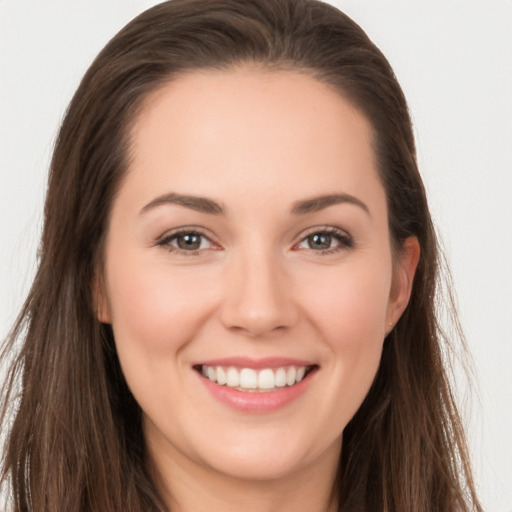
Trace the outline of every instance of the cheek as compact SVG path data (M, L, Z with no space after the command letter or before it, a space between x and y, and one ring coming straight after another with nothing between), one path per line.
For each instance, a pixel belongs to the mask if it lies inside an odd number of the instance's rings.
M330 370L332 385L326 394L331 398L325 402L338 404L327 414L332 414L332 425L342 430L360 406L369 390L379 366L385 334L386 315L390 286L390 271L382 265L350 266L350 272L341 270L329 279L317 281L317 292L309 296L309 309L311 321L319 332L328 351L325 364Z
M116 263L107 269L107 289L116 348L125 379L136 400L147 415L153 418L165 418L164 423L179 428L173 423L174 411L185 398L179 393L170 395L169 390L178 388L181 376L188 368L181 356L183 350L194 337L210 311L212 302L212 292L203 288L208 276L192 279L190 269L174 269L164 262L154 261L149 264L139 257L111 258Z
M376 341L381 342L385 333L386 316L391 282L391 271L382 264L376 266L369 264L360 266L353 265L349 268L341 269L334 275L326 275L324 279L316 279L315 293L309 293L308 301L312 319L334 347L357 350L363 350L366 345L371 345Z
M204 279L191 279L187 269L171 269L164 264L143 265L142 262L124 260L109 271L108 294L114 332L120 354L129 347L134 350L160 356L167 352L175 352L193 336L193 332L209 309L208 305L211 300L203 285Z

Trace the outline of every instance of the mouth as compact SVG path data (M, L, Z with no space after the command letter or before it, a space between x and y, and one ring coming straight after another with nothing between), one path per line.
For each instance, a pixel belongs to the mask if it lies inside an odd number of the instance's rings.
M266 393L279 391L288 388L292 388L304 380L313 372L318 369L318 365L287 365L274 368L257 368L201 364L198 364L193 367L202 377L220 386L241 392L248 393Z

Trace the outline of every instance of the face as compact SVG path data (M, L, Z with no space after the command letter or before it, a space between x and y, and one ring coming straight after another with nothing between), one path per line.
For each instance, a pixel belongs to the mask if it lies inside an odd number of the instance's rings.
M385 193L378 177L371 142L371 129L366 119L334 90L303 74L246 69L186 74L163 87L149 98L132 131L132 160L113 206L106 243L103 282L98 291L99 319L112 325L122 369L132 393L143 410L145 436L157 465L176 460L214 472L255 480L280 477L304 468L338 460L343 429L361 404L376 374L385 336L406 306L415 263L407 250L398 266L391 255Z

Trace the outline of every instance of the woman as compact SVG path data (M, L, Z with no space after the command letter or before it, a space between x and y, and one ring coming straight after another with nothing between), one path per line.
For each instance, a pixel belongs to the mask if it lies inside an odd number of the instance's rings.
M11 373L4 404L12 403L20 379L19 403L7 443L3 475L11 484L15 510L232 510L385 511L479 510L462 430L441 356L441 335L435 314L438 251L422 183L416 166L414 142L405 100L387 61L356 24L331 6L313 1L174 0L149 9L123 29L100 54L83 79L64 119L53 157L46 205L40 264L34 285L6 349L12 350L23 332L25 340Z

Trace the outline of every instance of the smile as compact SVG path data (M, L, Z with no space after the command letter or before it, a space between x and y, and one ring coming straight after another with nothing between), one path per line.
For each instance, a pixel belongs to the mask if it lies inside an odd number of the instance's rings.
M203 377L216 384L244 392L267 392L293 386L302 381L313 368L313 366L298 366L294 365L275 368L264 368L256 369L244 367L240 368L232 366L216 366L203 364L196 367Z
M244 357L232 357L220 359L198 362L192 367L206 391L220 403L226 405L230 408L245 413L266 414L289 406L303 396L315 380L315 376L320 369L319 364L313 364L306 360L292 359L285 357L274 357L253 359Z

